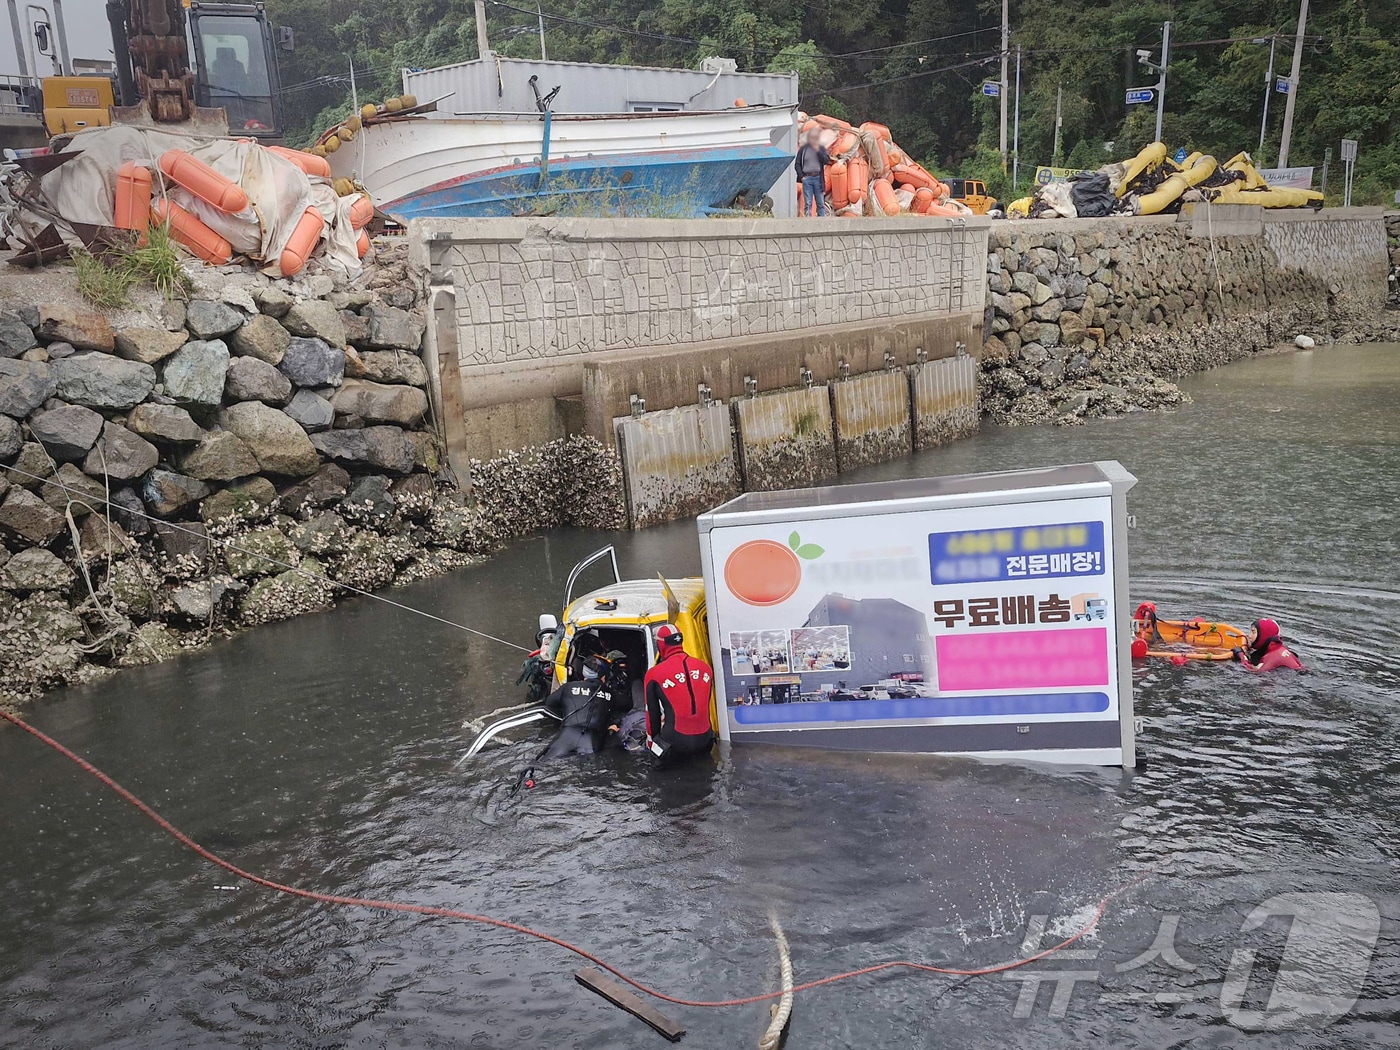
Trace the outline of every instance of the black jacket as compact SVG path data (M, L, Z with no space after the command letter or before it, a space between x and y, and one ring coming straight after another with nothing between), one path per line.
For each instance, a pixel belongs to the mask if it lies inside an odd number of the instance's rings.
M804 177L803 166L804 158L807 151L815 150L820 165L817 175L823 174L820 168L824 168L831 160L829 153L824 147L814 147L809 144L805 143L800 146L795 155L793 167L796 175L799 180Z
M612 697L610 691L599 681L578 680L566 683L544 700L543 704L560 716L565 727L599 731L606 729L611 713Z

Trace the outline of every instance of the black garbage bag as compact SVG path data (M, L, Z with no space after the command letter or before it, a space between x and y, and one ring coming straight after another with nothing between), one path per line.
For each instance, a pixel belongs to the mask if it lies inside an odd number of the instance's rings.
M1116 199L1110 187L1109 178L1106 174L1095 172L1076 174L1071 179L1070 196L1078 215L1082 217L1107 217L1112 212Z

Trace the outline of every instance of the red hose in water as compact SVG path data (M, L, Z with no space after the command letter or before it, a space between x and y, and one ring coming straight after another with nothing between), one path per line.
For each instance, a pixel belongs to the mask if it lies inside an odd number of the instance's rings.
M214 854L190 838L135 795L80 756L20 718L0 709L0 717L19 727L71 761L145 815L170 836L204 860L244 880L273 891L321 903L446 918L505 929L560 947L594 964L642 993L675 1005L702 1008L729 1008L783 997L785 990L721 1000L696 1000L670 995L644 984L585 949L549 934L506 920L453 909L324 893L290 886L253 874ZM1111 901L1146 879L1149 872L1103 896L1098 902L1089 921L1071 936L1034 954L1010 962L979 968L965 969L942 967L905 960L892 960L798 984L790 990L794 993L886 970L899 969L958 976L989 975L1022 967L1066 949L1096 928Z

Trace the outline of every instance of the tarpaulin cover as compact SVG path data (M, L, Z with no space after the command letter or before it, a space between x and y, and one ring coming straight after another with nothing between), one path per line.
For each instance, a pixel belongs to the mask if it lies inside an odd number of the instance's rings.
M1110 215L1116 202L1108 174L1099 172L1077 174L1070 179L1070 197L1079 217L1102 217Z
M152 172L153 198L167 197L229 241L234 250L264 265L265 272L280 277L279 259L305 209L315 207L326 221L320 247L322 261L352 276L361 269L356 247L358 232L351 227L349 213L355 197L337 197L329 179L306 175L294 164L249 140L196 138L162 130L115 125L78 132L61 152L82 154L43 177L40 188L49 205L67 221L112 226L117 173L123 162L134 161ZM158 166L161 155L172 149L185 151L240 186L248 196L248 206L236 214L223 213L165 177Z

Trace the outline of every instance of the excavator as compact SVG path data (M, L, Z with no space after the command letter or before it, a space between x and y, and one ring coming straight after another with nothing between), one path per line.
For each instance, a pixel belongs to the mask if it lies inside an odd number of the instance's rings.
M197 0L108 0L106 8L113 44L115 83L105 77L60 75L43 79L43 118L50 136L113 123L165 127L198 135L247 135L263 141L279 141L283 131L277 49L291 49L291 29L281 28L276 41L263 4L202 3Z

